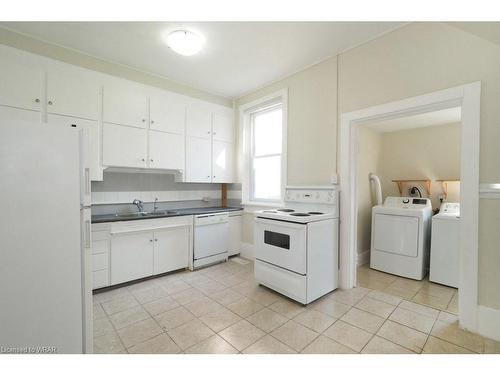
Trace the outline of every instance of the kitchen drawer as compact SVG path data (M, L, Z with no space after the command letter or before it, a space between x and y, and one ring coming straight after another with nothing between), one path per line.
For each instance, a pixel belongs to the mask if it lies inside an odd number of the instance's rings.
M108 261L109 257L108 253L101 253L99 254L93 254L92 259L92 263L93 271L106 270L108 269L109 262Z
M92 232L102 231L106 232L107 231L108 233L112 225L109 223L93 223L92 226Z
M174 217L153 219L137 220L129 221L113 222L111 226L111 234L118 234L130 232L151 231L158 229L181 226L189 225L193 225L193 216L189 215L184 216L180 216Z
M103 269L105 270L93 271L93 289L102 288L102 287L109 286L109 274L107 269Z
M102 240L97 240L93 237L92 246L92 253L95 254L99 254L104 253L108 254L109 252L109 241L108 239Z
M306 289L307 285L306 276L298 274L256 259L254 272L256 281L270 288L303 304L307 304L307 296Z

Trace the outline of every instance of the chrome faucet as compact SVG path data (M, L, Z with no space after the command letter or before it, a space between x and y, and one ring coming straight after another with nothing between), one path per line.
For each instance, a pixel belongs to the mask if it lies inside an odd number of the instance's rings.
M154 212L156 212L158 208L157 201L158 203L158 198L156 197L154 202L153 211Z
M144 208L143 203L142 201L138 199L134 199L132 203L137 206L137 207L139 211L139 213L140 213L144 212Z

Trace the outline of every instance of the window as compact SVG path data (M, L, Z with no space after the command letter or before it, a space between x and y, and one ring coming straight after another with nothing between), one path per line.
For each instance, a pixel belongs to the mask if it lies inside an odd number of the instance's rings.
M258 205L278 205L282 203L286 176L286 92L281 92L273 97L268 97L245 106L242 111L244 127L245 170L243 184L243 203Z

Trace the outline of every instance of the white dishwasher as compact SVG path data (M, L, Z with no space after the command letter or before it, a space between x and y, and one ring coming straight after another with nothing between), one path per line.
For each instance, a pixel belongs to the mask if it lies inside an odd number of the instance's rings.
M227 211L220 213L215 213L196 215L194 218L194 256L193 267L198 268L210 264L227 260L229 247L229 216Z

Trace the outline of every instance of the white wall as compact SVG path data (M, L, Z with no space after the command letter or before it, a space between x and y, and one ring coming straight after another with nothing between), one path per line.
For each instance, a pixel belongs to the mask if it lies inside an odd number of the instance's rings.
M382 149L382 135L376 131L365 126L360 126L358 129L358 144L359 150L357 168L357 197L358 203L357 224L358 228L357 239L357 250L359 255L358 264L362 264L368 261L368 254L370 249L371 217L371 207L376 204L374 192L372 188L368 177L370 172L380 176L380 161Z

